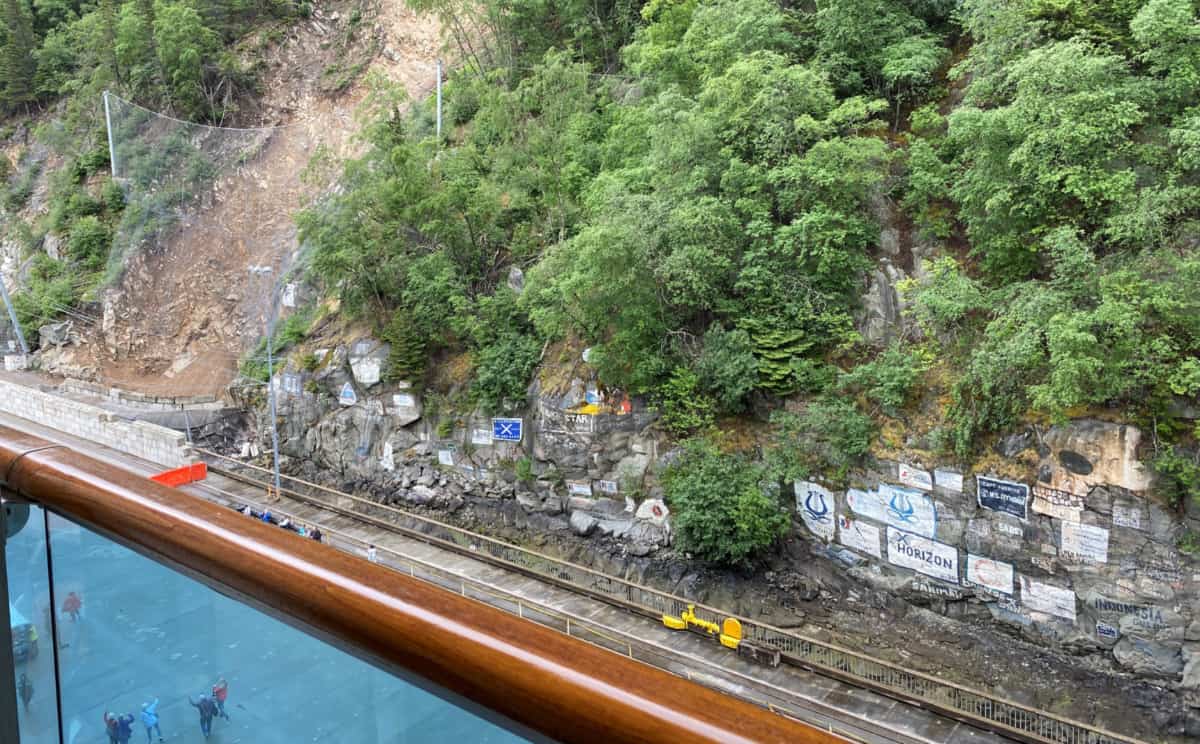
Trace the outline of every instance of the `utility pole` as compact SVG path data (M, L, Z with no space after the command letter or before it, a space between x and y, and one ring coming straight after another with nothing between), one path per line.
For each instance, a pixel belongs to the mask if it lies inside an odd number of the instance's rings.
M17 317L2 276L0 276L0 294L7 309L13 328L18 340L23 354L28 355L29 349Z
M266 321L267 358L268 364L268 379L267 383L272 440L274 487L275 497L279 498L281 494L280 458L278 440L276 397L273 376L273 335L274 319L276 311L278 294L276 287L272 286L271 293L271 300ZM249 270L252 273L267 276L272 276L272 269L268 266L251 266Z
M118 177L116 166L115 150L113 136L109 99L110 93L106 89L103 93L103 100L105 115L107 136L110 155L110 176L115 181Z
M436 86L436 134L440 144L441 139L442 125L442 61L439 57L436 62L437 77Z

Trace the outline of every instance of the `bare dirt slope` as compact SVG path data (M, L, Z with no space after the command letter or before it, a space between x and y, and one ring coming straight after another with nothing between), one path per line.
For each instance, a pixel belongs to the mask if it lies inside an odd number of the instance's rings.
M122 280L104 298L103 320L81 330L81 344L45 353L42 368L49 372L90 378L107 384L158 395L219 395L236 376L238 359L262 337L273 279L250 273L249 266L287 267L298 248L294 214L317 194L318 188L302 182L300 175L320 145L339 156L352 154L357 146L354 110L365 95L365 73L374 70L403 85L411 99L426 96L435 84L435 65L440 43L437 19L415 15L400 3L384 0L374 7L355 2L322 3L311 19L292 26L267 52L268 63L254 117L267 126L284 125L262 133L262 147L252 160L219 175L211 190L159 243L130 260ZM343 79L354 80L341 92L329 92Z

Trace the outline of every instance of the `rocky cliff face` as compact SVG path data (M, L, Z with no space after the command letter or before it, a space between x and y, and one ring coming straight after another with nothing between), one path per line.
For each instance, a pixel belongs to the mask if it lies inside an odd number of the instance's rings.
M577 376L555 392L533 384L527 408L507 421L453 410L421 397L405 384L385 384L379 377L389 348L370 338L319 352L317 368L306 371L293 364L276 375L283 453L316 477L323 472L341 485L374 494L381 500L440 510L484 529L523 530L528 542L592 540L607 568L629 575L648 571L679 591L698 590L734 609L788 625L806 614L794 603L821 598L904 605L961 622L964 629L983 627L1111 669L1153 680L1200 704L1200 562L1177 547L1186 530L1198 522L1155 500L1151 476L1137 459L1142 433L1133 427L1086 418L1044 430L1019 431L998 441L994 452L968 467L913 457L906 462L878 460L840 489L816 482L794 483L795 530L765 575L750 577L735 590L703 589L692 566L672 546L669 514L656 478L673 453L641 402L606 399L587 376Z

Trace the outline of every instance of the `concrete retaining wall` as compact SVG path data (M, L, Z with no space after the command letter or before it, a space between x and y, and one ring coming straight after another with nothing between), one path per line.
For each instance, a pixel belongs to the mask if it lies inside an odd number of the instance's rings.
M132 422L124 420L105 410L0 379L0 411L49 427L169 468L174 468L194 461L187 446L185 435L170 429L140 421Z
M161 411L184 410L220 410L226 406L212 395L192 396L153 396L113 387L109 387L74 379L66 379L59 387L64 393L99 397L130 407Z

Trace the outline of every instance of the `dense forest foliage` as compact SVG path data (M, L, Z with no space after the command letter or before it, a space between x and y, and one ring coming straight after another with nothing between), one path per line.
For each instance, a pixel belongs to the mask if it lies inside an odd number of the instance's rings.
M432 380L430 360L466 359L471 373L467 404L498 412L521 406L538 364L571 360L585 346L603 384L648 397L673 435L696 438L667 490L683 501L707 471L735 483L787 480L812 473L844 478L891 418L910 426L935 390L935 420L914 447L966 459L994 434L1028 420L1049 421L1104 407L1152 433L1153 460L1172 499L1200 492L1197 433L1182 413L1200 394L1200 26L1196 0L648 0L407 0L411 7L441 15L455 62L445 93L445 128L436 138L429 100L410 105L384 84L370 97L365 155L344 165L339 192L298 216L313 275L351 314L372 319L392 346L391 379ZM65 0L1 0L5 26L0 103L12 109L67 95L92 102L101 87L120 84L144 101L186 116L220 121L230 90L250 82L220 45L248 14L298 12L291 5L217 0L72 4ZM856 321L880 250L880 214L892 214L907 243L933 247L902 287L909 331L882 348L866 342ZM742 414L768 424L774 438L757 457L731 456L718 434L726 417ZM736 561L781 528L748 487L741 514L755 513L755 528L704 553ZM525 275L520 292L509 286L514 266Z
M762 467L782 481L817 471L836 478L867 453L881 418L901 417L933 373L948 381L936 424L922 442L930 450L967 457L993 433L1026 419L1055 420L1092 408L1110 407L1152 431L1155 461L1175 499L1200 485L1191 424L1172 413L1200 392L1200 25L1194 0L963 0L863 0L792 4L765 0L687 0L469 3L425 0L411 4L443 14L461 62L446 90L447 126L441 142L432 136L427 106L408 116L395 100L377 99L367 156L346 166L343 194L300 217L315 271L352 311L384 320L396 378L420 377L431 354L465 349L474 365L473 402L493 410L519 405L547 340L589 347L602 383L649 396L674 434L714 437L720 417L753 409L760 417L790 395L808 401L795 413L775 413L763 463L710 463L724 454L699 444L688 451L691 473ZM934 258L902 287L913 332L882 349L865 344L854 323L878 251L880 200L897 204L914 241L935 245ZM519 296L505 282L512 265L523 269L527 284Z
M35 255L26 288L13 299L21 322L32 329L63 314L119 273L110 265L110 248L119 235L125 203L122 190L108 179L109 160L102 93L107 90L143 106L183 119L215 124L236 120L239 105L256 94L256 75L231 48L249 26L266 21L284 22L309 10L286 0L97 0L0 0L0 113L9 117L0 139L7 139L31 115L40 115L42 123L15 165L0 157L0 178L7 182L0 196L4 216L2 237L16 242ZM49 175L48 211L30 224L14 216L30 197L37 179ZM66 164L51 174L43 174L49 150ZM41 250L48 235L63 245L56 259Z

